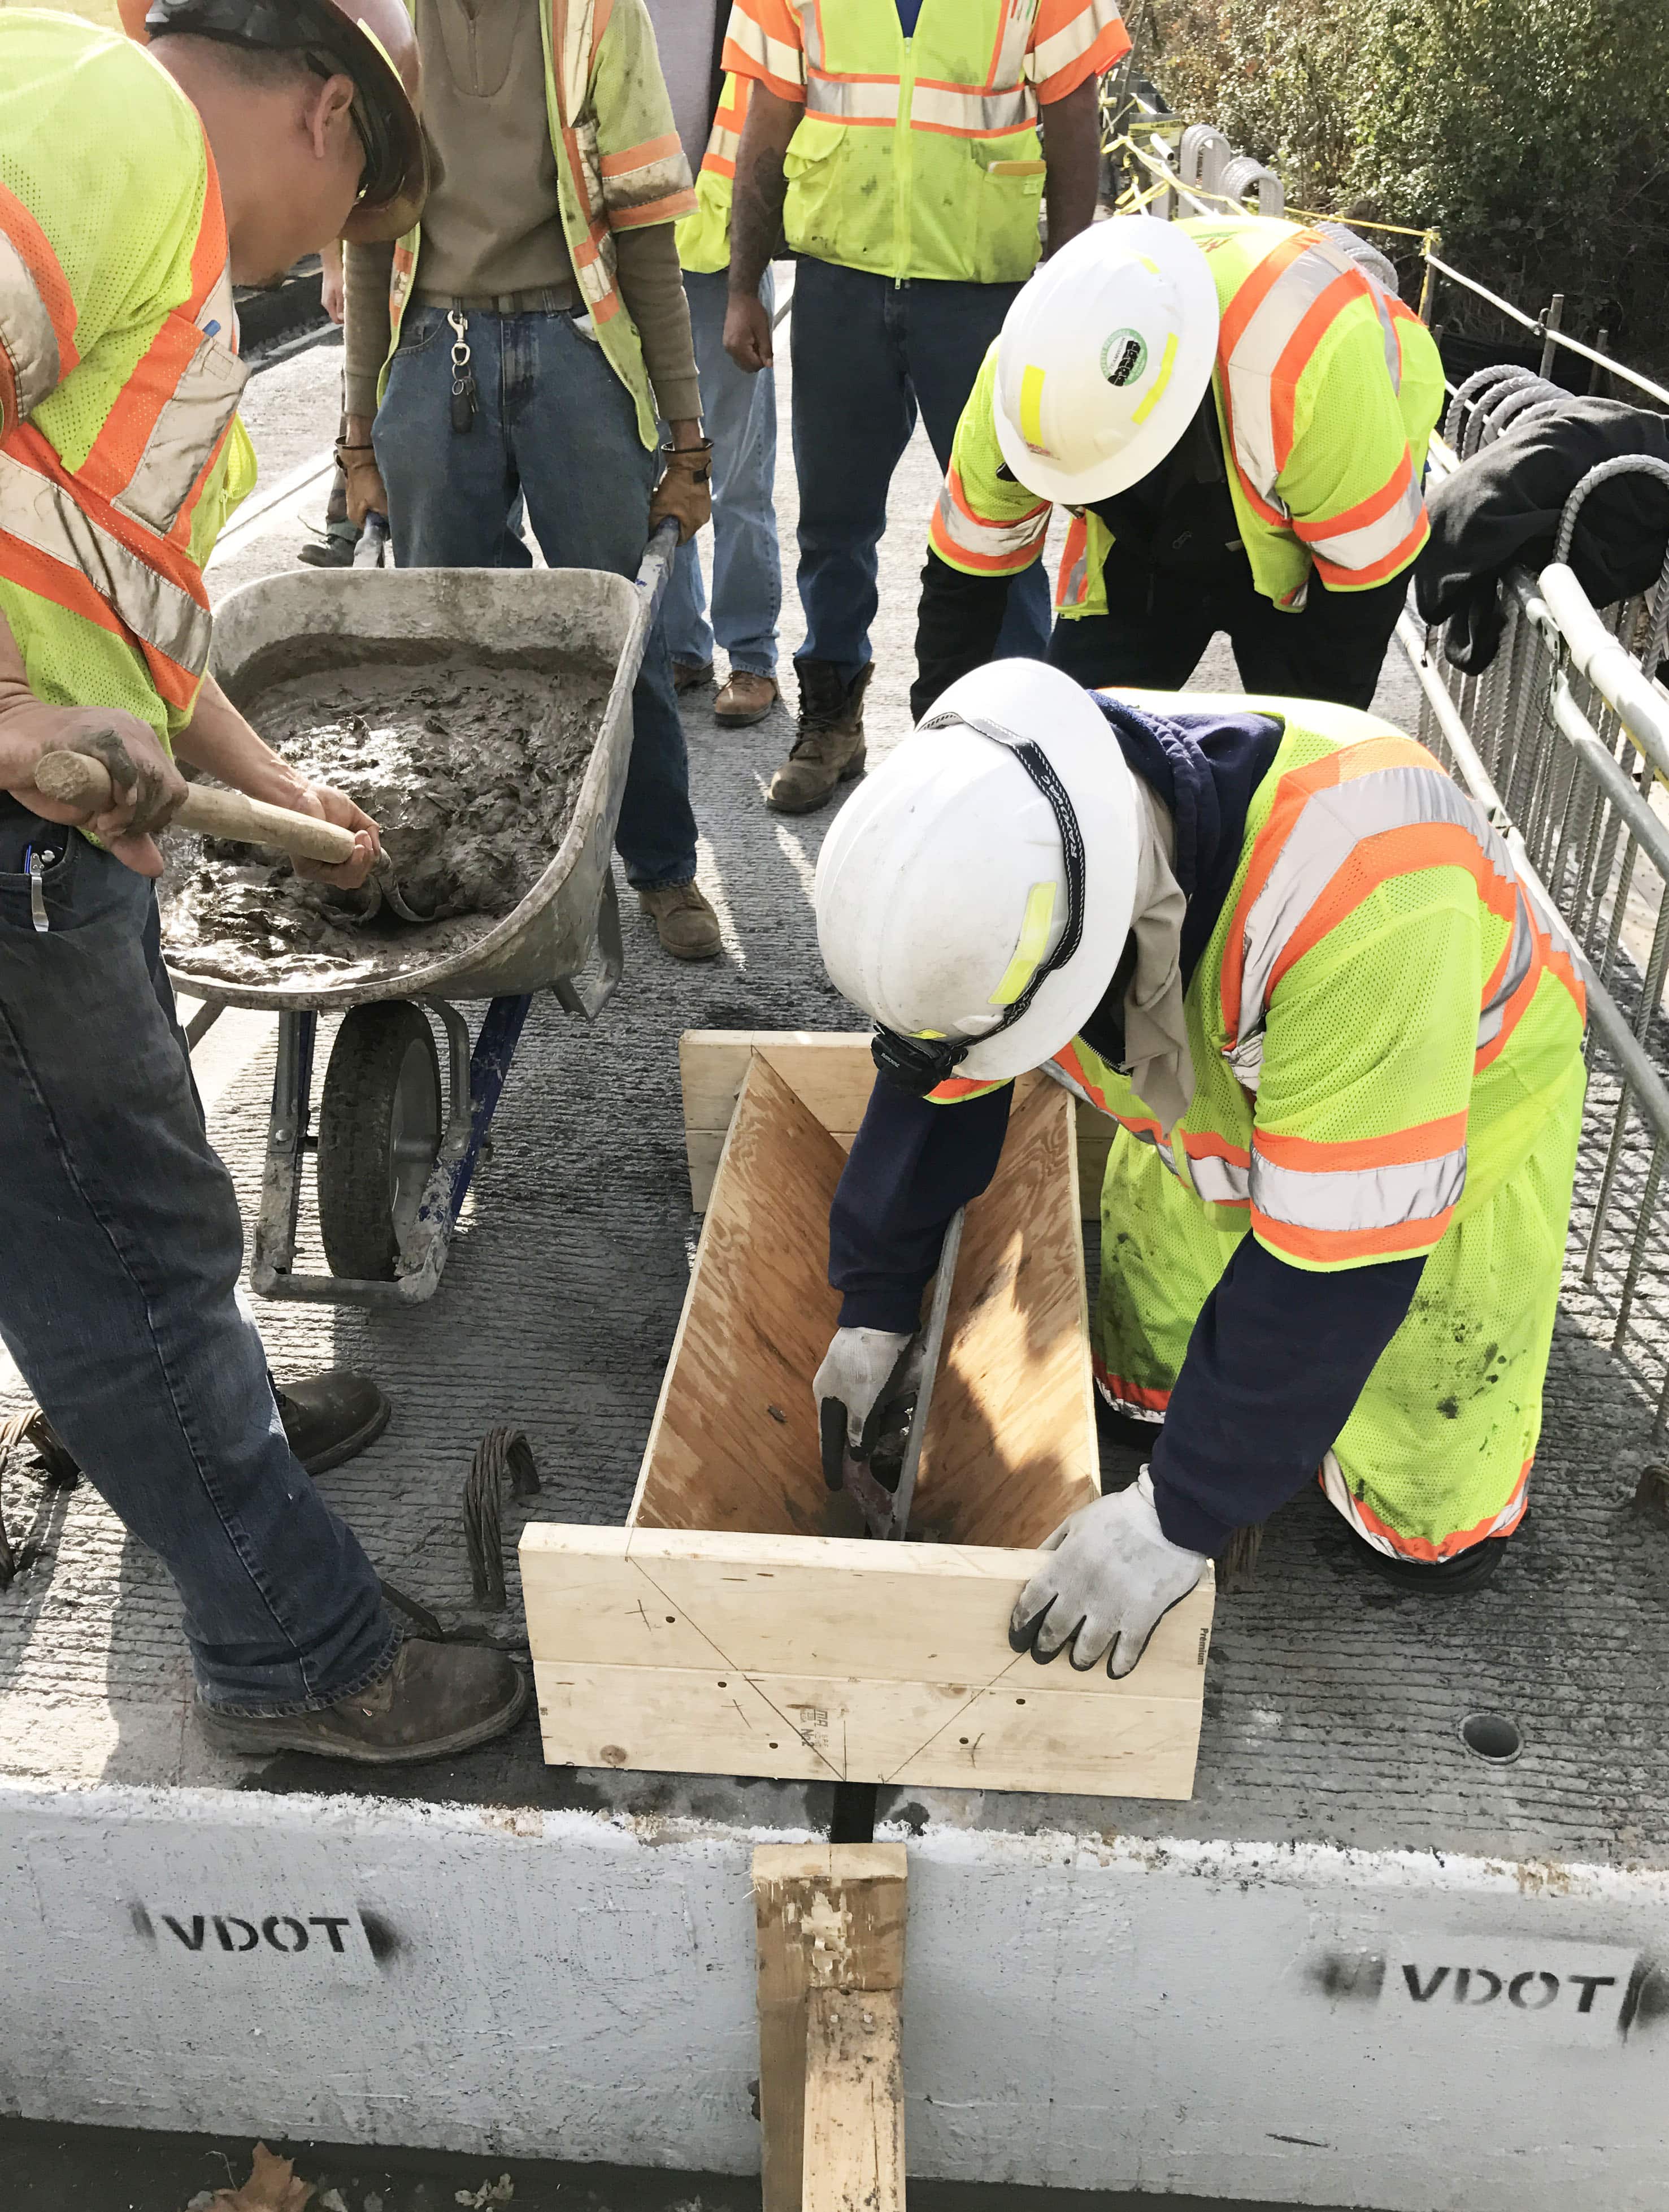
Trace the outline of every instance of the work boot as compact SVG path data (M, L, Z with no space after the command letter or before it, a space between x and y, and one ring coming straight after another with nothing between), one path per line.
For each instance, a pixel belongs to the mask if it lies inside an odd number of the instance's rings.
M303 544L296 556L305 565L324 568L351 568L361 535L359 526L344 519L328 521L320 538Z
M865 756L862 702L872 674L873 663L865 665L849 684L843 684L834 665L805 658L795 663L800 691L798 733L786 763L775 773L765 799L772 810L795 814L814 811L825 804L841 783L863 774Z
M675 691L679 694L706 687L713 681L714 665L711 659L700 663L689 663L674 659L672 665Z
M289 1448L310 1475L320 1474L349 1462L382 1435L392 1413L390 1401L372 1381L347 1370L332 1370L274 1389Z
M780 695L775 676L747 670L733 670L727 682L718 693L713 708L714 720L725 728L748 726L760 722L771 710Z
M653 920L661 946L676 958L690 962L714 957L720 950L720 931L716 914L694 880L685 884L638 890L640 908Z
M336 1705L314 1711L256 1716L227 1712L197 1700L195 1711L203 1736L216 1750L246 1755L300 1752L366 1765L392 1765L453 1755L507 1733L522 1717L531 1694L529 1678L513 1661L495 1649L469 1643L440 1643L407 1638L391 1666L379 1680Z
M1468 1595L1494 1579L1515 1530L1504 1536L1486 1539L1451 1557L1430 1562L1419 1561L1382 1553L1346 1524L1350 1543L1350 1554L1360 1566L1408 1593L1441 1597Z

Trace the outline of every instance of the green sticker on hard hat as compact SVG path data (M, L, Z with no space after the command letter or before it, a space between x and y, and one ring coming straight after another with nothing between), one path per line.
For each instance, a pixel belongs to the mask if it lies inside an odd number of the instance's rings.
M1130 384L1142 374L1148 360L1148 345L1138 331L1130 328L1120 328L1111 334L1103 343L1100 357L1101 372L1106 382L1120 389Z

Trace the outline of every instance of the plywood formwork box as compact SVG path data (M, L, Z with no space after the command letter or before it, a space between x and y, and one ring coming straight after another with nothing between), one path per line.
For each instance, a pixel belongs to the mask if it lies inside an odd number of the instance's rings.
M1192 1791L1212 1604L1210 1578L1162 1621L1138 1668L1122 1681L1011 1653L1006 1622L1045 1536L1099 1491L1071 1098L1052 1083L1032 1083L1017 1100L999 1170L988 1192L969 1206L911 1520L911 1542L869 1541L849 1500L823 1485L810 1381L836 1325L838 1297L827 1284L827 1214L845 1154L817 1109L860 1118L872 1074L862 1038L814 1053L810 1103L767 1038L748 1058L716 1171L694 1274L625 1528L530 1523L519 1553L546 1757L554 1763L797 1778L1184 1798Z

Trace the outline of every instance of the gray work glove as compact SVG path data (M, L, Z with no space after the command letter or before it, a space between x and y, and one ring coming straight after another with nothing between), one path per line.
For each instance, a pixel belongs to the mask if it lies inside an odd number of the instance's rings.
M1110 1650L1108 1674L1116 1680L1134 1669L1158 1620L1196 1586L1208 1556L1175 1545L1163 1534L1156 1508L1150 1471L1144 1466L1136 1485L1102 1498L1072 1515L1047 1539L1041 1548L1052 1555L1023 1589L1011 1615L1009 1640L1015 1651L1028 1650L1041 1664L1066 1649L1073 1668L1088 1672Z
M879 1428L879 1417L885 1407L915 1386L919 1376L921 1349L919 1339L910 1334L865 1328L843 1328L838 1330L814 1379L823 1470L831 1489L841 1486L843 1454L866 1459Z

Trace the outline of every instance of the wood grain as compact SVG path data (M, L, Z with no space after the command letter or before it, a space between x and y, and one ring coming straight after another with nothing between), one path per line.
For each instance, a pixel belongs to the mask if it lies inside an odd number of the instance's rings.
M808 2016L813 1994L846 1994L894 2001L885 2009L895 2010L903 1983L907 1861L901 1844L762 1846L755 1852L753 1872L757 1952L762 2212L801 2212L805 2163L806 2118L812 2092L808 2072ZM828 2050L827 2028L819 2033L819 2057ZM826 2124L819 2106L819 2136Z
M859 1992L819 1990L811 1992L808 2005L801 2200L802 2212L901 2212L905 2202L905 2136L901 2045L901 2002L898 1991Z

